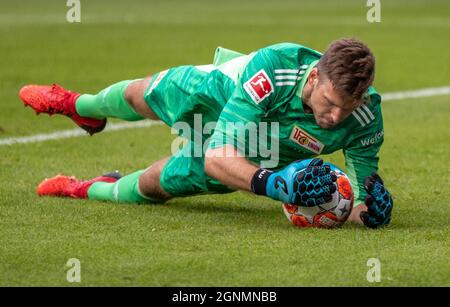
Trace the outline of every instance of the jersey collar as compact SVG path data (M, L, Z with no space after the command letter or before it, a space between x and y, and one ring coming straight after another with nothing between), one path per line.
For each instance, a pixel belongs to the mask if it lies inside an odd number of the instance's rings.
M301 99L304 86L305 85L309 75L310 74L312 69L315 67L319 60L314 60L316 61L311 62L305 72L297 90L296 95Z

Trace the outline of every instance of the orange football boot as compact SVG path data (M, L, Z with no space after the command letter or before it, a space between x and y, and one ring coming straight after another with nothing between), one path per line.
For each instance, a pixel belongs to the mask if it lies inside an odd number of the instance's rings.
M80 94L66 90L57 84L53 84L52 86L28 85L21 88L19 95L25 106L29 106L35 110L37 114L42 113L46 113L50 115L57 114L61 114L70 118L80 127L86 131L91 135L100 132L105 128L108 119L97 119L79 116L76 110L75 103Z
M89 188L93 183L98 182L106 182L111 183L115 182L121 178L121 176L117 171L112 173L111 173L100 176L90 180L79 180L73 176L58 175L50 179L46 179L39 184L36 190L37 194L40 196L69 197L72 198L87 198L87 192Z

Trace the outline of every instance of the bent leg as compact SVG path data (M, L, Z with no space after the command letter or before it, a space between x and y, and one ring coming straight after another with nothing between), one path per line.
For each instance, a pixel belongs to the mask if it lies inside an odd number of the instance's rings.
M92 118L101 119L110 117L122 119L128 121L134 121L141 120L145 118L158 119L156 115L152 111L144 101L144 92L152 78L151 76L144 79L134 80L127 80L116 83L101 91L97 95L84 94L77 98L75 105L77 112L80 116Z
M163 202L171 198L171 195L163 190L159 183L159 176L167 160L167 158L155 163L145 170L140 170L125 176L113 183L101 182L96 182L88 189L87 194L89 199L107 201L113 201L123 203L158 203Z

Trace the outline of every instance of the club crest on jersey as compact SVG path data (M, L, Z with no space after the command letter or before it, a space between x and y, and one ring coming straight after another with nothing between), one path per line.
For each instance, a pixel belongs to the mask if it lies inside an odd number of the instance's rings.
M301 129L297 126L294 126L290 136L290 140L294 141L297 144L308 150L313 152L317 154L320 154L324 147L324 145L320 141L306 133L305 131Z
M263 68L252 77L246 82L245 82L243 86L245 90L250 96L255 103L258 104L262 101L273 92L273 87L272 83L270 79Z

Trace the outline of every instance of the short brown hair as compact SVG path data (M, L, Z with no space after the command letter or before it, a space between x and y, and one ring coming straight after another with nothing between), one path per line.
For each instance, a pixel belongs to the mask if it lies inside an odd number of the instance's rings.
M343 98L348 97L361 102L363 96L373 82L375 73L375 59L370 49L362 42L356 39L350 38L344 38L332 42L321 58L318 63L318 71L321 81L323 76L328 77L336 90Z

